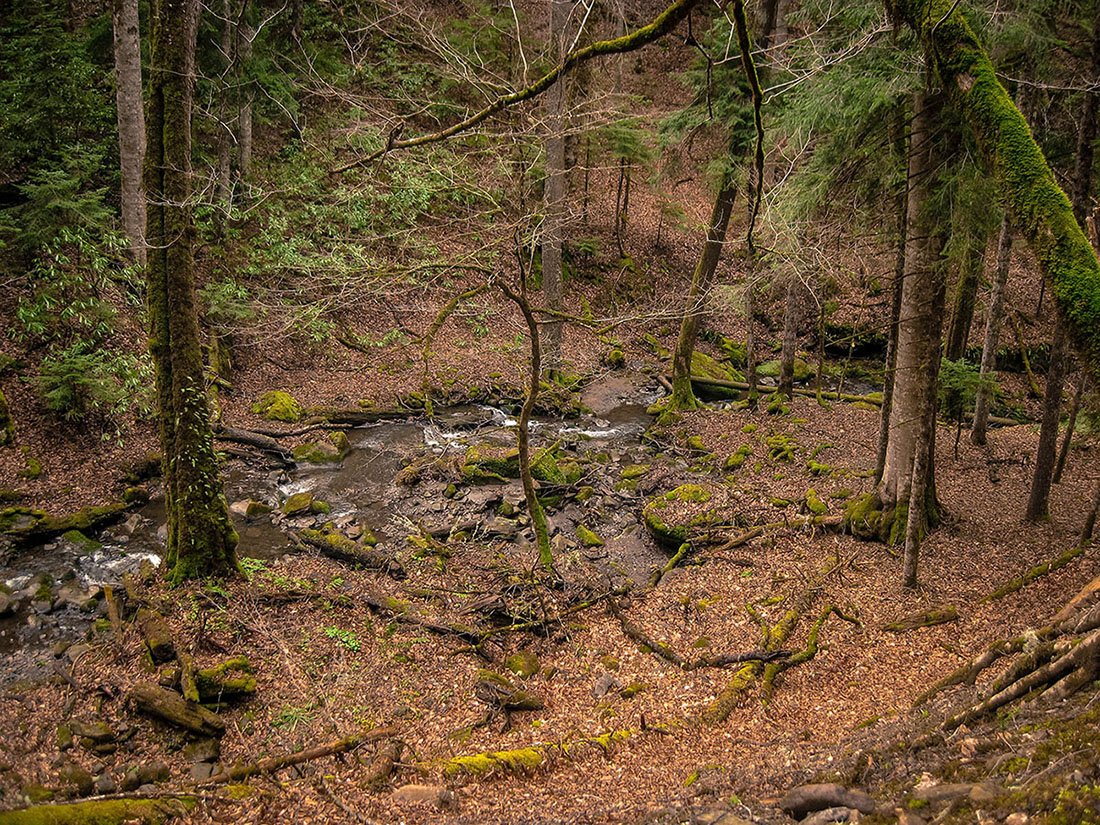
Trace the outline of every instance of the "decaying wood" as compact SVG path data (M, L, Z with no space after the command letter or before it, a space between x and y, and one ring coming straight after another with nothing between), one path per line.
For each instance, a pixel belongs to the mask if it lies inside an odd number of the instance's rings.
M169 628L162 617L154 611L147 608L141 608L137 611L136 620L137 626L152 660L156 664L161 664L176 658L176 647Z
M268 435L242 429L220 425L215 432L215 439L240 444L258 449L262 453L276 459L283 467L292 468L296 466L292 453Z
M240 782L256 775L274 773L282 769L327 756L348 752L364 744L394 737L399 733L396 727L387 726L346 737L331 743L301 750L295 753L262 759L252 764L234 767L217 774L202 782L201 786Z
M921 628L931 627L941 624L957 621L959 617L957 608L951 605L940 605L908 615L896 621L884 625L882 629L888 632L901 633Z
M363 777L364 785L373 790L380 790L388 780L400 760L405 747L404 743L397 741L391 741L380 746L374 758L367 767Z
M292 534L302 542L318 550L324 555L342 562L358 565L368 569L382 570L396 580L403 580L407 575L402 566L391 557L362 542L358 542L332 530L303 529Z
M41 805L22 809L0 812L0 825L40 825L45 822L51 825L88 825L93 822L99 825L116 825L136 821L157 825L171 818L184 815L199 802L196 796L181 795L165 798L118 797L70 803Z
M225 730L225 723L220 717L194 702L190 702L176 692L151 683L137 684L130 692L129 697L140 711L202 736L221 736Z
M1018 591L1032 582L1065 566L1083 553L1086 548L1083 544L1078 544L1049 561L1033 567L1021 576L1006 583L981 599L980 604L1001 599L1010 594Z

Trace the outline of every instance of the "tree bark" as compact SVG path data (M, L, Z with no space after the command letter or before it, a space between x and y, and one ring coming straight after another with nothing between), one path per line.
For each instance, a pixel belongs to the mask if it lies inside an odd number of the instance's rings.
M931 206L935 172L938 168L940 155L936 133L939 123L940 99L922 91L915 95L909 155L909 184L905 260L890 429L879 495L884 507L905 506L909 500L924 408L924 396L929 374L938 362L942 324L942 299L938 299L944 288L943 236L942 227Z
M996 265L986 323L980 369L981 382L976 394L974 417L970 434L971 443L978 446L985 445L990 409L990 376L994 368L1000 330L1004 322L1004 299L1011 255L1012 231L1010 220L1006 213L1002 221L999 238Z
M891 312L887 329L887 347L885 357L884 382L874 480L876 486L881 482L885 466L896 371L898 331L900 322L902 292L905 272L905 254L908 194L908 175L906 181L899 188L895 206L897 222L897 242L891 300ZM893 125L893 142L898 157L905 158L907 143L907 111L904 101L899 101L895 109L895 117Z
M1044 408L1030 494L1025 513L1025 520L1038 521L1049 517L1049 496L1052 484L1066 366L1068 358L1065 330L1059 321L1055 326L1044 398Z
M236 55L239 99L238 118L238 172L242 181L248 177L251 165L253 145L253 123L252 110L254 95L252 84L248 77L250 70L255 32L249 18L251 10L251 0L245 0L237 27L237 46Z
M672 362L672 381L673 389L668 409L673 410L694 409L697 404L691 385L691 363L707 299L722 251L737 191L735 179L731 169L727 168L723 175L721 186L715 200L702 252L693 274L679 335Z
M1086 375L1082 372L1078 380L1077 387L1068 418L1066 432L1059 452L1052 479L1054 483L1060 483L1064 470L1072 440L1075 432L1076 424L1087 379Z
M147 239L149 243L147 297L150 333L149 346L155 368L158 429L163 453L168 539L165 561L170 580L226 575L236 571L235 548L238 538L231 525L215 456L204 377L194 284L191 152L191 118L195 46L199 7L198 0L157 0L152 13L152 45L145 185L149 200Z
M799 279L796 273L791 272L787 283L780 358L780 374L777 388L779 393L791 398L793 393L794 368L798 337L798 324L800 316L799 296Z
M1000 187L1013 222L1033 250L1045 281L1049 285L1067 334L1093 379L1100 377L1100 262L1075 218L1069 200L1057 184L1022 115L998 81L992 63L954 0L903 0L893 8L899 18L919 32L927 56L956 109L971 128Z
M1094 493L1093 498L1079 537L1079 546L1086 546L1091 542L1097 516L1100 505L1100 481L1098 481Z
M231 0L223 0L221 13L223 18L219 45L219 49L223 62L221 81L218 88L217 121L215 127L217 131L217 176L215 192L215 204L224 205L229 201L231 188L232 154L234 139L231 123L231 114L232 104L230 96L229 84L233 74L234 54L234 23Z
M121 182L121 210L123 229L136 262L143 266L146 261L145 233L146 215L146 204L142 181L142 171L146 145L141 66L138 0L112 0L111 6L118 131L119 135Z
M959 360L964 354L969 337L975 306L976 295L982 269L987 238L983 232L980 237L974 237L966 250L960 267L959 278L952 303L952 310L945 348L945 357L952 361Z
M562 276L562 252L566 205L565 130L565 77L559 79L547 90L545 107L547 126L547 134L544 142L546 177L544 193L544 216L542 246L542 284L548 308L556 312L564 312ZM553 377L561 370L563 325L561 319L551 319L542 326L542 343L544 358L544 370ZM550 51L554 62L560 61L566 50L566 30L571 4L568 0L550 0Z

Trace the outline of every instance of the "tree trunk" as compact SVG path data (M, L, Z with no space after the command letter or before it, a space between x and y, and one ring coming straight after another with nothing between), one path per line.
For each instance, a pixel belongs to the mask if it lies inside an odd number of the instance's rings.
M749 387L749 401L754 400L757 394L757 361L755 353L754 315L755 309L755 275L756 261L750 254L745 279L744 298L746 325L746 341L745 350L746 356L745 371L746 381Z
M915 95L909 155L909 184L905 260L905 276L903 280L893 399L886 456L879 493L884 509L899 507L903 510L909 501L924 406L924 396L929 374L938 362L942 324L942 300L937 297L944 290L943 239L942 228L933 210L931 197L940 155L936 133L940 123L940 100L924 92Z
M908 196L908 177L899 188L895 206L897 224L897 242L891 300L891 311L887 332L887 347L885 357L884 382L875 470L873 478L876 486L880 483L884 472L889 435L889 425L893 402L894 381L896 368L898 332L900 321L902 290L905 270L905 252ZM893 139L895 150L899 158L906 157L907 133L907 110L903 100L896 105L893 127Z
M1049 518L1049 495L1051 490L1066 368L1068 357L1065 331L1060 321L1055 327L1045 390L1043 416L1030 493L1025 513L1025 519L1032 522Z
M138 0L112 0L111 6L116 90L117 118L120 152L122 225L135 261L142 266L146 261L145 233L146 203L142 183L142 172L146 143L143 101Z
M673 390L668 409L673 410L693 409L697 406L691 385L691 362L705 308L705 304L721 254L737 191L735 177L729 168L723 175L721 186L715 200L702 253L693 274L672 364L672 378Z
M1022 115L999 82L988 57L957 4L949 0L903 0L895 6L895 14L919 33L925 52L957 111L971 128L999 184L1013 222L1033 250L1045 281L1049 285L1067 334L1093 378L1100 377L1100 262L1076 220L1069 200L1057 184Z
M1011 253L1012 233L1010 220L1007 214L1003 218L1000 231L995 271L987 317L980 369L981 382L977 390L974 415L970 436L971 442L978 446L985 446L990 407L990 377L994 368L1000 330L1004 322L1004 299Z
M564 311L562 277L562 250L566 203L565 133L565 98L564 79L560 79L547 90L546 103L547 134L544 142L546 176L544 194L544 216L542 246L542 284L548 308L557 312ZM542 345L544 352L544 369L552 378L561 370L563 321L552 318L542 327ZM550 51L554 62L560 61L567 47L565 40L570 7L570 0L551 0L550 21Z
M1097 118L1100 105L1100 92L1094 90L1084 94L1083 108L1079 127L1073 183L1072 200L1074 218L1087 236L1087 220L1090 209L1090 194L1094 153L1094 146L1097 134ZM1100 83L1100 24L1093 22L1094 33L1091 52L1091 79L1094 84Z
M254 90L248 76L252 58L254 30L249 19L251 11L251 2L246 0L242 8L237 30L238 42L236 56L238 71L238 92L239 96L238 119L238 167L239 177L243 180L249 176L252 157L253 143L253 125L252 110L254 95Z
M1093 498L1079 537L1079 546L1086 546L1091 542L1097 516L1100 505L1100 481L1098 481L1095 489Z
M1078 380L1077 387L1067 423L1067 429L1058 456L1052 479L1054 483L1060 483L1074 433L1084 391L1087 381L1087 377L1083 371Z
M945 348L945 357L952 361L959 360L964 354L969 336L974 312L976 295L984 260L986 237L983 231L982 236L972 238L960 267L959 279L952 302L952 311Z
M780 363L780 372L777 391L791 399L793 393L794 368L798 337L799 307L799 288L800 282L796 273L790 272L786 292L786 303L784 314Z
M217 133L217 175L215 193L215 203L219 205L227 205L230 199L232 162L233 132L231 125L231 114L232 104L230 99L229 82L233 75L234 53L234 23L231 0L223 0L221 13L224 18L220 37L219 48L223 62L221 81L218 88L217 119L215 126Z
M168 536L165 562L170 580L226 575L236 571L235 548L238 538L230 523L213 446L196 309L193 250L195 231L192 211L191 150L191 118L195 46L199 8L198 0L158 0L153 9L145 189L149 198L147 237L149 248L147 295L150 333L149 346L155 368L158 429L162 447Z

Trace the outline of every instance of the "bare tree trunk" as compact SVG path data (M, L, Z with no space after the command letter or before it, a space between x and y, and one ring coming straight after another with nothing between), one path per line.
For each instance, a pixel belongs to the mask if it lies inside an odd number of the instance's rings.
M778 392L785 395L790 399L793 395L794 368L798 337L797 332L800 313L799 301L800 297L798 288L800 283L797 273L791 272L789 276L786 292L786 302L783 325Z
M953 361L960 359L964 354L969 336L974 312L976 295L984 260L986 237L983 231L981 237L974 237L967 249L960 267L959 279L952 303L952 312L946 342L945 357Z
M974 417L969 440L975 445L980 446L985 444L989 417L990 397L989 379L994 367L1000 330L1004 322L1004 300L1011 254L1012 234L1010 219L1007 214L1003 218L1000 231L996 264L989 307L987 313L986 324L980 370L981 383L976 394Z
M745 368L746 381L749 386L749 400L752 401L757 396L757 361L755 353L754 315L755 309L755 261L750 259L745 278L745 290L744 301L746 321L746 359Z
M1067 357L1067 342L1064 328L1061 322L1056 322L1045 389L1043 416L1030 493L1024 517L1029 521L1039 521L1049 517L1049 496L1052 484Z
M1067 424L1067 429L1058 456L1052 479L1054 483L1060 483L1075 430L1084 390L1087 382L1087 375L1082 371L1078 381Z
M249 20L251 9L251 0L246 0L242 8L237 30L238 42L237 50L239 106L238 111L238 170L241 180L247 179L250 171L253 147L253 121L252 112L254 93L251 82L246 77L252 57L254 30Z
M899 188L895 207L897 222L897 243L891 299L891 310L887 331L887 343L884 374L883 401L880 411L880 423L875 470L873 478L876 486L881 482L886 460L896 369L898 333L900 321L902 292L905 270L905 253L908 197L908 178ZM893 128L893 141L898 157L905 157L907 140L906 108L903 101L896 104Z
M548 308L557 312L563 312L562 259L563 233L566 207L565 130L565 98L564 79L560 79L547 90L546 107L547 134L544 142L546 177L544 193L544 227L542 243L542 284ZM544 371L554 378L560 370L562 361L562 320L553 318L543 325L542 342L544 353ZM566 31L571 3L567 0L551 0L550 19L550 50L554 61L560 60L566 49Z
M1100 480L1098 480L1092 501L1079 537L1079 546L1086 546L1091 542L1097 516L1100 505Z
M691 362L705 308L705 304L721 254L737 191L735 177L730 169L723 174L722 183L714 203L710 222L700 258L694 271L674 355L672 376L673 390L669 405L670 410L694 409L697 405L691 385Z
M111 5L116 91L117 117L120 151L122 225L135 261L143 266L146 261L145 230L146 218L146 203L142 180L146 141L143 102L138 0L112 0Z
M923 92L915 95L909 155L909 196L907 215L905 277L903 281L893 401L887 449L879 495L884 507L905 507L909 501L922 419L927 376L935 367L939 355L942 324L942 302L936 298L943 289L942 229L931 207L935 173L939 164L937 132L941 102L931 95Z
M231 104L229 90L229 80L233 76L234 56L234 23L231 0L223 0L221 13L224 18L220 37L219 48L223 61L223 67L220 87L218 91L219 99L216 106L217 116L217 178L215 190L215 203L221 205L228 204L231 188L232 149L234 142L234 136L230 121Z

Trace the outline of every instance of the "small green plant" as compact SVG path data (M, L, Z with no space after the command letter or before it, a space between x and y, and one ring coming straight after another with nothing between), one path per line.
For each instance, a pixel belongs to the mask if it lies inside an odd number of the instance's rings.
M964 359L954 361L944 358L941 363L938 381L938 399L943 415L956 421L956 436L954 446L954 455L958 457L958 448L964 413L972 408L979 391L984 386L990 395L996 392L996 383L989 378L982 379L978 365Z
M334 626L324 628L325 635L332 639L338 640L349 652L359 652L361 649L361 645L356 635L351 631Z
M314 714L314 705L311 703L304 706L298 706L286 705L273 717L270 724L275 728L287 728L293 732L298 725L311 720Z

